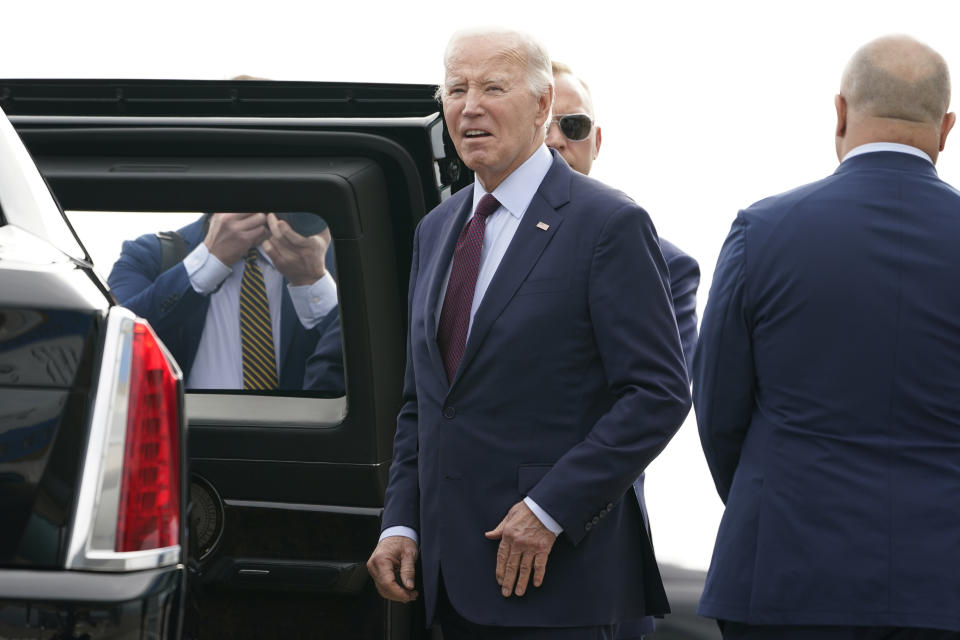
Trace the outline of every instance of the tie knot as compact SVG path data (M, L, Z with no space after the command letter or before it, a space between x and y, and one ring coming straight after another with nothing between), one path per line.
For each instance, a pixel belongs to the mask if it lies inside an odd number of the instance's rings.
M255 247L251 247L248 251L245 256L245 260L247 264L255 264L257 259L258 253L258 249Z
M500 205L496 197L488 193L483 196L478 203L475 212L476 215L486 218L498 209Z

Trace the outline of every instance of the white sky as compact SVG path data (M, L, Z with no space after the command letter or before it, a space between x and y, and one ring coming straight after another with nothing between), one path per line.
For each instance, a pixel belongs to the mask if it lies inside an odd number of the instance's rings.
M441 53L451 32L462 27L497 24L523 29L541 38L556 59L566 62L591 85L604 143L592 175L629 193L651 213L661 235L700 260L702 275L699 302L701 315L717 254L737 210L761 198L822 177L835 169L833 99L844 63L858 46L882 34L907 32L941 51L960 79L960 5L954 1L915 1L659 2L593 0L537 2L486 0L482 2L384 2L380 0L171 1L148 3L89 0L85 2L13 0L4 4L3 55L0 59L0 77L202 78L223 79L242 73L282 80L304 80L435 83L442 77ZM691 417L648 473L647 491L659 559L705 569L722 507L713 489ZM960 184L960 152L949 144L937 167L946 181Z

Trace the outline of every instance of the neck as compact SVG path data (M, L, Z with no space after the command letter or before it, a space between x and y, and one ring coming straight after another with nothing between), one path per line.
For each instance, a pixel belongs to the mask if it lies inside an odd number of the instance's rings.
M837 141L841 160L851 150L864 144L877 142L898 143L911 146L924 151L935 163L939 152L939 129L934 125L880 117L862 117L855 122L851 121L848 125L845 135Z
M542 135L534 139L533 143L526 153L518 154L514 161L507 169L498 172L488 171L481 169L475 170L476 175L479 182L486 192L491 193L508 177L528 160L529 160L544 142L544 136Z

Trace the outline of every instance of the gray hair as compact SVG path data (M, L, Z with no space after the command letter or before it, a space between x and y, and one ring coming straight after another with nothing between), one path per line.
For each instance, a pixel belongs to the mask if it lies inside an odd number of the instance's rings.
M841 93L850 107L872 117L887 118L922 123L940 124L949 107L951 90L948 66L941 55L928 46L908 36L894 35L879 38L861 47L853 56L845 69L841 84Z
M553 82L550 57L546 48L532 36L526 33L500 27L481 27L459 30L451 36L444 54L444 67L448 68L461 40L473 38L501 39L505 41L503 51L516 55L524 66L527 85L532 94L538 98L548 91ZM445 82L438 86L435 96L440 101L445 95Z

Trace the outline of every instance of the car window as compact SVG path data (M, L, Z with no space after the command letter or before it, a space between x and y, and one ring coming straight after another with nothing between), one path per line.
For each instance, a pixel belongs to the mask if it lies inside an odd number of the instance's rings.
M263 243L240 256L231 264L221 262L203 240L227 224L263 219L249 214L211 214L199 212L130 212L70 211L66 214L91 255L95 269L108 284L118 301L149 321L181 367L188 393L341 398L345 396L343 353L341 340L335 250L324 218L309 212L271 214L284 222L276 227L298 233ZM244 233L269 233L267 227L251 226ZM329 417L333 419L342 409L333 408Z

